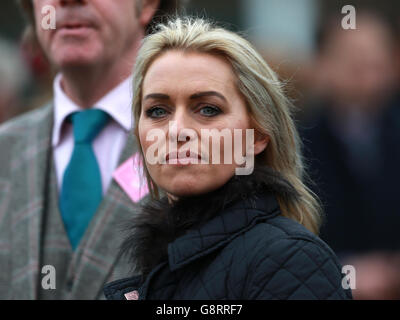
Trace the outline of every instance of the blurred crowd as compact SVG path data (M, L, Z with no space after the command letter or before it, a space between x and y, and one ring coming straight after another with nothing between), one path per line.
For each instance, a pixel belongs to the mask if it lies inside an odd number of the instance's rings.
M51 89L52 73L49 65L41 51L29 40L29 35L23 35L19 43L14 43L7 39L0 38L0 123L8 120L20 114L41 106L50 100L51 94Z
M400 299L400 241L398 233L400 225L400 211L398 207L400 172L400 107L398 61L396 35L382 16L370 11L359 11L357 15L357 30L344 30L339 26L340 17L334 16L326 19L318 32L316 53L313 71L310 77L310 93L306 100L299 127L304 143L304 156L313 183L309 186L320 198L324 207L325 219L320 235L333 249L341 259L343 264L349 264L355 266L357 278L357 287L354 291L354 297L362 299Z
M343 263L355 266L357 273L356 288L353 292L354 297L360 299L400 299L400 212L398 200L400 193L400 96L399 86L400 68L400 31L387 21L384 15L369 10L357 12L357 30L341 29L341 15L327 15L321 22L316 33L316 43L313 61L305 66L297 66L293 81L296 91L301 93L301 97L296 104L298 108L297 123L304 144L303 153L310 177L309 187L319 196L326 214L320 236L331 246ZM15 43L0 38L0 123L42 104L48 100L51 89L51 71L40 51L29 43L28 37L21 37L21 42Z

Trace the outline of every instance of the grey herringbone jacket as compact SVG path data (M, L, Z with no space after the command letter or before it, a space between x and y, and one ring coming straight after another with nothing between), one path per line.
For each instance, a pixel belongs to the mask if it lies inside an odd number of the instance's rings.
M78 249L72 252L63 227L54 228L48 221L55 221L55 226L61 222L57 204L49 209L49 202L57 203L56 183L48 179L55 176L54 171L51 142L51 135L53 123L53 107L49 105L12 120L0 126L0 299L40 299L43 261L44 235L48 249L47 256L52 257L56 254L67 257L65 261L58 262L66 265L67 274L57 274L57 290L64 290L63 299L93 299L104 298L102 291L104 283L124 275L128 268L126 263L118 257L118 251L120 235L120 224L134 212L136 206L114 180L112 182L85 234ZM137 149L131 134L120 159L120 163L129 158ZM59 279L68 278L68 281L59 283ZM54 198L49 199L52 193Z

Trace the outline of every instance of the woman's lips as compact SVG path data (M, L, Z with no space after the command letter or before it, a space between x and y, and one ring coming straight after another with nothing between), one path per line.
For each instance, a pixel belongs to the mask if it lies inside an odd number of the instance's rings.
M186 150L188 151L175 152L171 152L166 155L165 159L167 164L181 165L196 164L200 163L201 159L202 159L200 155L196 153L190 152L190 150Z

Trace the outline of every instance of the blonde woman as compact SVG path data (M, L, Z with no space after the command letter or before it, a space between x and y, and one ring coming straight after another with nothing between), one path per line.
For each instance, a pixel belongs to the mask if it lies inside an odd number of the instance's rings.
M233 33L217 27L201 19L179 18L159 27L158 31L145 38L136 60L133 89L135 93L133 104L136 136L140 144L146 178L152 197L130 223L130 233L122 249L129 253L135 270L140 276L120 280L105 286L105 296L110 299L350 299L351 291L343 289L341 269L333 252L317 235L320 222L320 209L317 201L303 183L303 169L298 137L289 110L290 105L275 74L247 40Z

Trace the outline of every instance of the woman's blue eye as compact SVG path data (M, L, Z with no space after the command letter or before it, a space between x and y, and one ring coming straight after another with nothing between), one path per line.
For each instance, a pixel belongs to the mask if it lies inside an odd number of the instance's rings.
M203 115L209 117L214 116L220 113L221 112L219 108L212 106L206 106L202 108L201 108L199 112Z
M149 117L154 118L160 118L166 115L166 110L162 109L164 108L156 107L152 107L146 111L146 115Z

